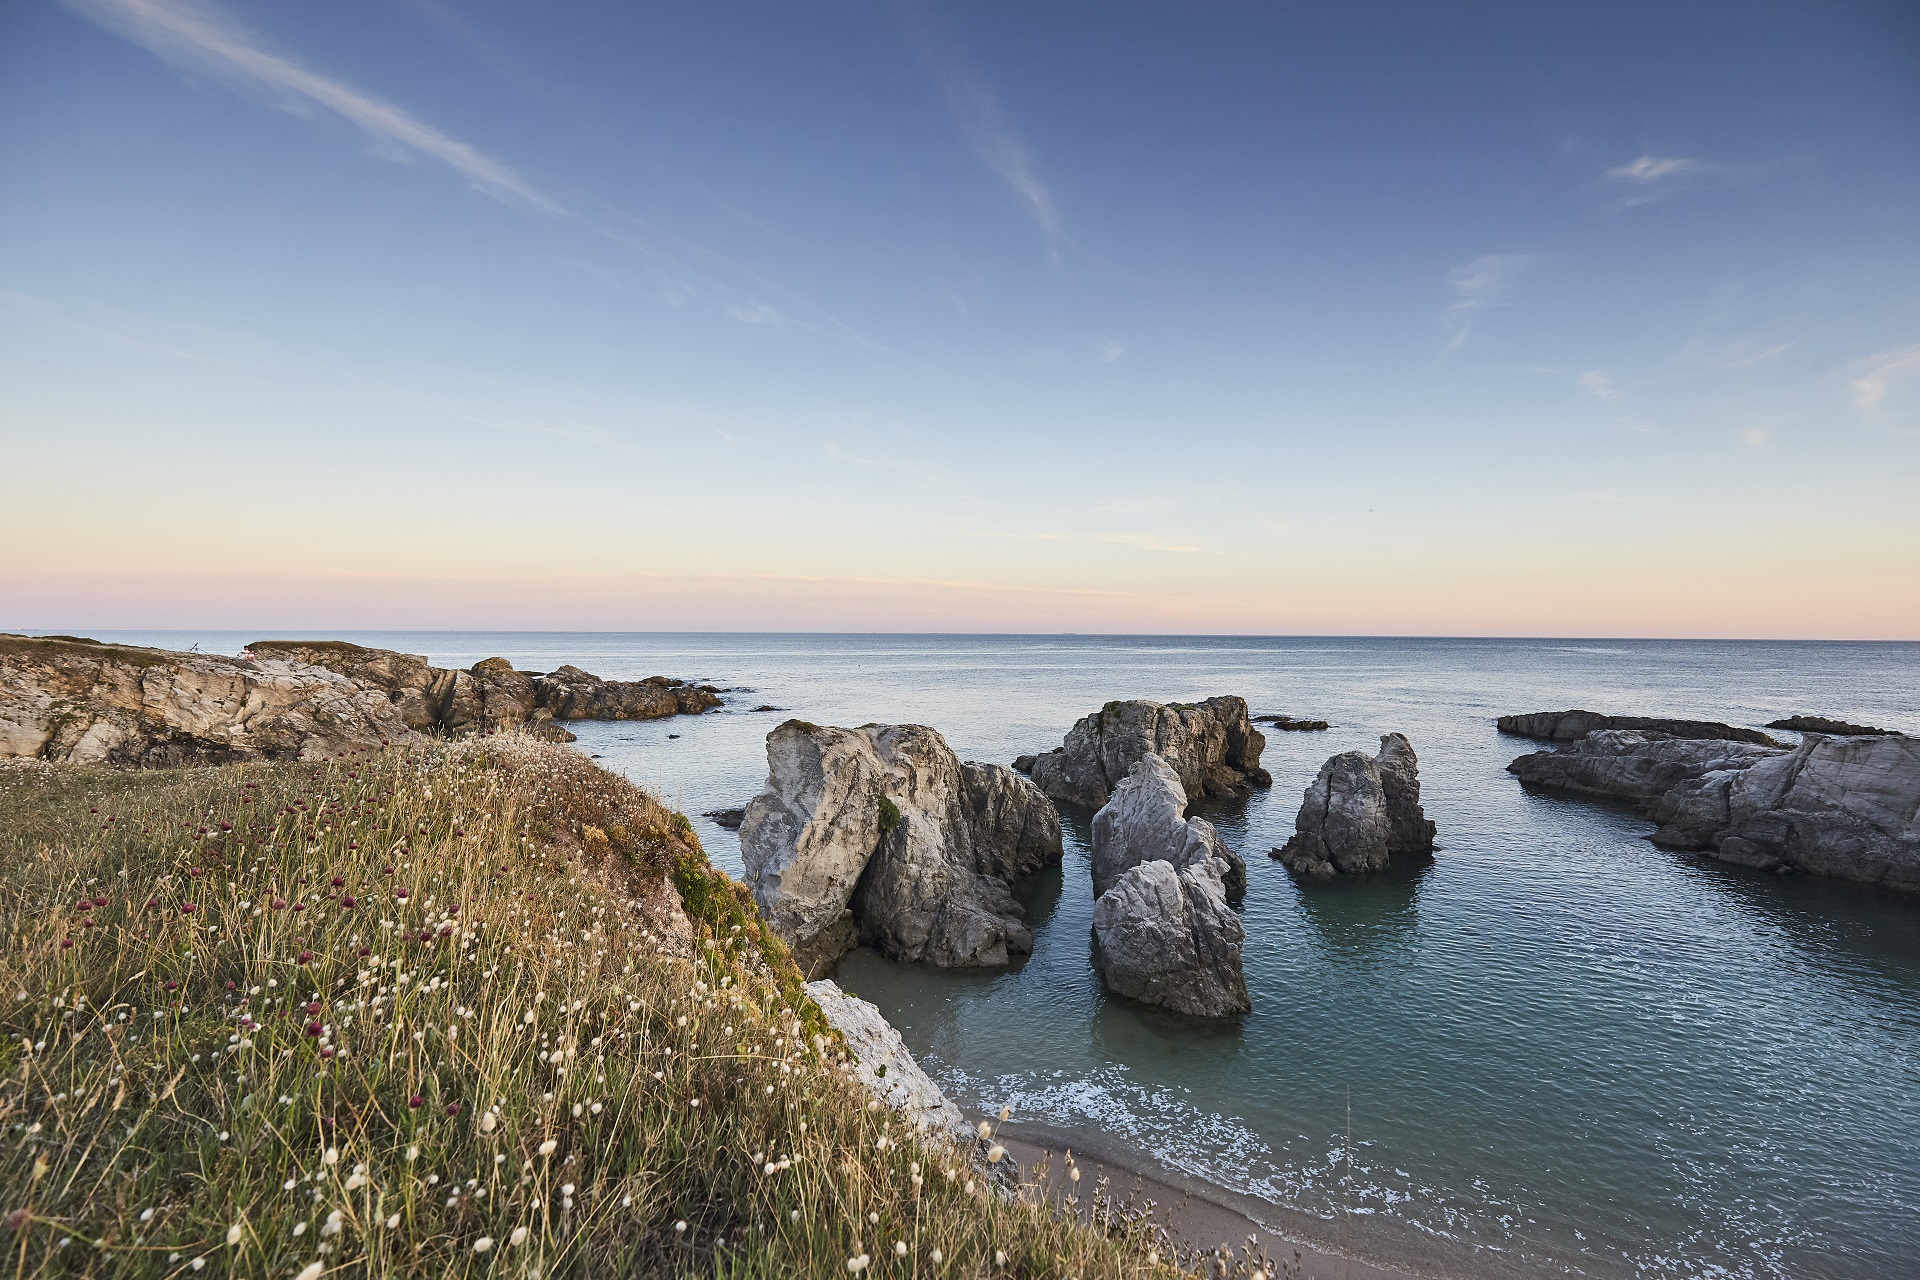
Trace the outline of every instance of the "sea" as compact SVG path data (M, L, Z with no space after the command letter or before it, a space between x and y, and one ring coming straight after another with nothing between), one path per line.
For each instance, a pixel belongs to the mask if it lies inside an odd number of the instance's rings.
M1920 1277L1920 898L1807 876L1774 876L1652 846L1649 822L1623 807L1526 790L1504 767L1538 745L1497 732L1498 714L1571 708L1716 719L1749 726L1804 711L1920 734L1920 644L1257 637L358 632L327 634L462 666L496 654L537 672L571 663L612 679L664 674L731 689L722 711L644 723L574 723L579 748L687 812L715 863L740 875L738 836L699 815L745 804L766 781L765 733L788 716L829 724L918 723L936 727L964 758L1000 762L1057 745L1074 721L1112 699L1243 695L1255 711L1331 721L1328 731L1267 733L1272 789L1197 807L1247 859L1245 972L1254 1012L1234 1023L1200 1023L1104 994L1090 964L1089 814L1067 811L1063 866L1020 888L1036 941L1033 957L1008 971L941 971L858 950L837 966L840 985L879 1005L923 1064L964 1109L1041 1126L1231 1197L1272 1230L1435 1275L1642 1277ZM1372 749L1392 730L1412 740L1438 852L1353 883L1302 885L1267 855L1290 835L1303 791L1329 754ZM115 632L101 639L230 653L264 633Z

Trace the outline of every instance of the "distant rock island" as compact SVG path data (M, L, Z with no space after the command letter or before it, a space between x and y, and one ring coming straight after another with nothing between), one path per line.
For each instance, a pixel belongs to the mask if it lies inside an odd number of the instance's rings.
M348 754L373 749L420 734L456 736L519 728L558 742L574 740L556 721L592 719L647 719L700 712L719 705L718 690L660 676L634 682L606 681L570 665L551 673L521 672L497 656L463 670L434 667L423 657L335 641L260 641L234 657L103 643L81 637L0 635L0 757L123 766L158 766Z
M1808 731L1799 747L1785 748L1759 732L1711 722L1597 716L1585 711L1502 717L1499 725L1576 723L1571 717L1589 717L1598 723L1560 748L1521 756L1507 766L1523 783L1630 803L1659 824L1651 839L1662 846L1698 852L1731 863L1781 872L1800 871L1920 893L1920 740L1896 734L1832 735ZM1687 734L1652 728L1607 727L1631 721L1687 727Z

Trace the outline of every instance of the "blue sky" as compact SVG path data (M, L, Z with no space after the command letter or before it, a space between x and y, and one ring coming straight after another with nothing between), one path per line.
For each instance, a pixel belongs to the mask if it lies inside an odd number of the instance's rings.
M1911 5L455 5L444 0L214 6L175 0L27 0L0 10L0 421L12 481L0 525L0 626L398 626L1920 636L1920 12Z

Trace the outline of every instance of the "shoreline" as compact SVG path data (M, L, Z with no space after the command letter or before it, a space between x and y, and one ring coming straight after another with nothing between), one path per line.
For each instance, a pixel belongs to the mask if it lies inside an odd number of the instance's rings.
M1081 1216L1086 1216L1092 1186L1105 1176L1117 1198L1148 1198L1155 1203L1156 1217L1179 1245L1207 1253L1222 1245L1239 1251L1252 1235L1281 1265L1297 1264L1299 1280L1463 1280L1487 1274L1421 1260L1416 1262L1368 1253L1361 1244L1334 1243L1274 1224L1287 1212L1272 1204L1160 1166L1138 1151L1125 1150L1096 1133L1066 1131L1050 1126L1009 1120L996 1128L996 1138L1019 1163L1021 1176L1036 1175L1044 1164L1049 1197L1057 1201L1068 1192L1063 1156L1070 1149L1083 1172Z

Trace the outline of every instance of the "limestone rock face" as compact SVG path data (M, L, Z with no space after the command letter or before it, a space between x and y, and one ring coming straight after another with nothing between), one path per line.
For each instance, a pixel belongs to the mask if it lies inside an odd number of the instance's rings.
M1093 926L1097 942L1096 967L1106 988L1119 994L1194 1016L1221 1017L1247 1013L1252 1008L1242 972L1244 926L1228 904L1218 865L1207 859L1179 868L1158 858L1130 867L1095 904Z
M1295 836L1273 854L1296 874L1327 880L1337 874L1362 874L1385 869L1393 854L1426 853L1434 848L1435 827L1421 808L1416 754L1403 734L1383 734L1379 753L1372 758L1358 751L1336 754L1325 763L1307 790L1296 820Z
M1798 748L1766 748L1747 743L1675 739L1656 732L1593 731L1562 749L1519 757L1508 768L1525 782L1633 803L1660 824L1652 839L1665 846L1695 851L1729 862L1783 872L1801 871L1920 893L1920 740L1898 735L1830 737L1810 732Z
M1796 870L1920 893L1920 740L1899 736L1811 737L1798 748L1759 759L1746 768L1711 771L1681 782L1652 802L1649 813L1661 824L1653 839L1664 845L1701 851L1729 862L1777 870Z
M1573 741L1597 730L1623 730L1661 733L1674 738L1713 739L1744 742L1762 746L1777 747L1780 743L1759 730L1706 721L1640 716L1611 716L1584 710L1503 715L1495 722L1500 732L1548 741Z
M1537 752L1517 758L1507 768L1524 782L1560 790L1650 805L1678 784L1716 771L1745 769L1780 752L1776 749L1728 740L1681 738L1641 731L1600 729L1556 750Z
M1197 862L1219 859L1224 888L1234 895L1245 891L1246 878L1245 862L1224 843L1212 825L1202 818L1186 819L1187 795L1172 767L1156 753L1149 753L1136 763L1092 820L1092 879L1095 898L1105 895L1126 871L1146 861L1163 860L1178 870Z
M413 736L395 707L337 672L281 660L254 661L75 640L0 636L0 757L35 757L59 762L140 767L269 759L340 756Z
M1297 874L1329 879L1335 874L1361 874L1384 869L1389 862L1392 825L1388 817L1385 790L1377 760L1355 750L1330 757L1308 788L1296 819L1296 833L1275 855Z
M828 1021L843 1036L854 1059L856 1072L868 1089L888 1107L905 1115L916 1127L931 1134L972 1140L974 1135L959 1108L948 1099L907 1050L899 1034L873 1004L843 992L831 979L806 982L805 989Z
M424 657L333 641L261 641L248 648L259 658L274 658L333 670L362 686L382 692L408 727L421 733L439 730L453 692L455 672L431 666Z
M1053 800L1097 810L1137 761L1150 752L1161 756L1173 769L1189 797L1225 797L1243 794L1252 787L1271 786L1271 776L1258 764L1266 740L1250 723L1245 699L1234 696L1218 696L1194 705L1167 705L1143 700L1112 702L1073 725L1061 747L1032 758L1029 772L1042 791Z
M1052 807L1029 782L1008 770L964 766L936 731L922 726L824 727L790 719L768 735L769 779L748 807L741 829L742 860L760 906L804 970L818 973L863 939L896 957L950 967L997 966L1031 950L1032 940L1002 873L1033 870L1062 856L1057 817L1050 825L1039 809Z
M1434 847L1436 825L1425 817L1421 804L1417 756L1408 739L1402 734L1394 732L1382 736L1380 750L1375 759L1380 773L1389 828L1389 847L1392 853L1430 852Z

